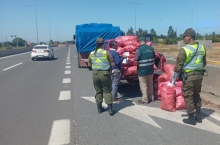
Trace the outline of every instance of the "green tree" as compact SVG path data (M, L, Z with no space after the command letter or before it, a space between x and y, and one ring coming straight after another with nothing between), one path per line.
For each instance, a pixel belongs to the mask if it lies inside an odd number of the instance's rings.
M169 26L167 37L173 39L171 38L176 38L177 37L176 33L173 29L172 26Z
M150 30L150 34L154 37L157 37L156 32L153 28Z
M121 30L120 29L121 35L121 36L125 36L125 32Z
M15 38L12 40L12 46L18 46L16 45L21 46L25 46L25 40L24 40L21 38L17 38L19 37Z
M49 45L51 46L55 45L54 44L53 40L50 40Z
M126 35L130 36L134 36L135 34L132 27L131 28L130 27L126 33Z
M149 33L148 32L147 30L142 30L144 29L139 28L136 34L136 35L138 38L141 37L146 37L144 36Z

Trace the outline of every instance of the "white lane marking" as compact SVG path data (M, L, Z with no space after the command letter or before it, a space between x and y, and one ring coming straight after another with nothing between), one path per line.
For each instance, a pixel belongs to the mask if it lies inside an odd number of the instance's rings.
M67 60L67 62L70 62L70 60Z
M156 127L161 128L150 116L154 116L160 118L174 122L184 125L199 129L200 129L214 133L219 134L220 134L220 126L212 122L205 118L201 121L203 121L202 123L198 123L194 126L183 123L182 121L183 117L181 116L187 113L180 111L173 112L165 111L159 108L149 107L147 106L135 105L132 100L128 99L127 99L119 103L123 106L123 103L127 104L126 103L126 101L131 101L133 105L129 105L128 107L124 108L121 109L118 105L114 105L114 110L118 110L117 111L126 115L137 119L144 122L152 125ZM92 102L96 103L94 97L90 97L86 96L88 97L82 97L82 98ZM106 104L103 104L103 106L107 108Z
M76 57L78 56L74 56L72 57Z
M71 58L68 56L67 59L68 60Z
M63 83L71 83L71 78L65 78L64 80L63 78Z
M21 55L29 53L32 53L30 52L24 52L26 53L22 53L14 55L13 55L2 57L0 59L8 58L11 57Z
M71 68L71 66L66 66L66 68Z
M22 64L24 62L20 62L22 63L19 63L10 67L7 68L2 70L3 71L9 70L10 69L14 67Z
M70 65L72 63L67 63L65 64Z
M69 119L65 119L63 120L57 120L53 122L53 124L50 137L48 144L49 145L59 145L70 144L70 121Z
M69 91L61 91L59 96L59 100L70 100L71 98L71 92Z
M63 73L66 74L71 74L71 71L67 70Z
M149 124L155 127L162 129L149 115L148 117L147 111L143 111L143 107L142 109L141 106L133 104L134 105L131 105L128 107L121 109L119 109L118 105L114 106L114 110L118 110L117 111L131 117L139 120ZM95 103L95 97L82 97L82 98ZM102 107L107 108L107 105L103 103ZM133 103L132 100L128 99L128 101L131 101ZM124 101L120 102L123 103L123 102ZM115 101L114 104L116 104Z

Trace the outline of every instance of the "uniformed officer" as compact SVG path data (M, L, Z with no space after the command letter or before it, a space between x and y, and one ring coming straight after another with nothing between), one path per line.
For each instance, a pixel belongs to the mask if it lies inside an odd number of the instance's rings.
M138 65L137 69L139 81L140 87L142 94L142 99L137 101L140 104L148 104L150 100L151 101L154 102L153 84L154 63L155 57L155 53L153 47L146 45L146 40L143 36L138 39L140 46L136 51L134 60L135 60Z
M201 105L202 107L200 95L203 77L204 72L204 68L206 64L206 51L203 45L199 43L195 42L195 38L196 34L194 30L191 28L186 29L186 30L182 36L183 36L184 41L187 45L181 48L178 55L174 72L172 78L171 83L167 84L170 86L173 86L180 73L182 73L183 84L182 88L182 92L185 100L187 112L189 116L189 118L183 120L184 123L194 125L196 124L196 122L200 123L202 122L201 113ZM196 116L194 119L194 105L196 108Z
M93 72L92 70L93 77L93 81L94 87L96 91L96 95L95 95L98 111L99 114L103 112L102 104L103 100L103 96L104 94L105 102L108 106L108 110L110 115L113 115L112 104L112 95L111 91L112 91L111 85L111 81L110 66L115 66L114 61L111 55L108 51L104 50L103 51L104 45L104 39L102 38L98 38L96 41L96 49L90 53L89 58L89 66L92 66Z

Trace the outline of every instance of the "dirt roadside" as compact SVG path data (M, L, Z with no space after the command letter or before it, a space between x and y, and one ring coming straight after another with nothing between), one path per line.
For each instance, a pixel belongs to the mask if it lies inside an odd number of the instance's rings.
M166 57L170 57L175 58L178 56L179 48L178 50L178 45L165 45L163 46L153 46L153 48L154 48L156 52L161 53ZM218 64L220 64L220 43L213 43L212 46L212 48L206 50L207 54L207 59L209 64L215 64L213 63ZM218 62L219 60L219 63Z

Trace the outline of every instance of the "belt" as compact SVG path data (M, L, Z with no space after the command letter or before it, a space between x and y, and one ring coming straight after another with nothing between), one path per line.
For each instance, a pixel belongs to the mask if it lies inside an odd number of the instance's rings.
M202 74L203 76L204 72L202 71L195 71L186 73L189 77L189 75L195 75Z
M106 70L96 70L99 71L110 71L110 69Z

